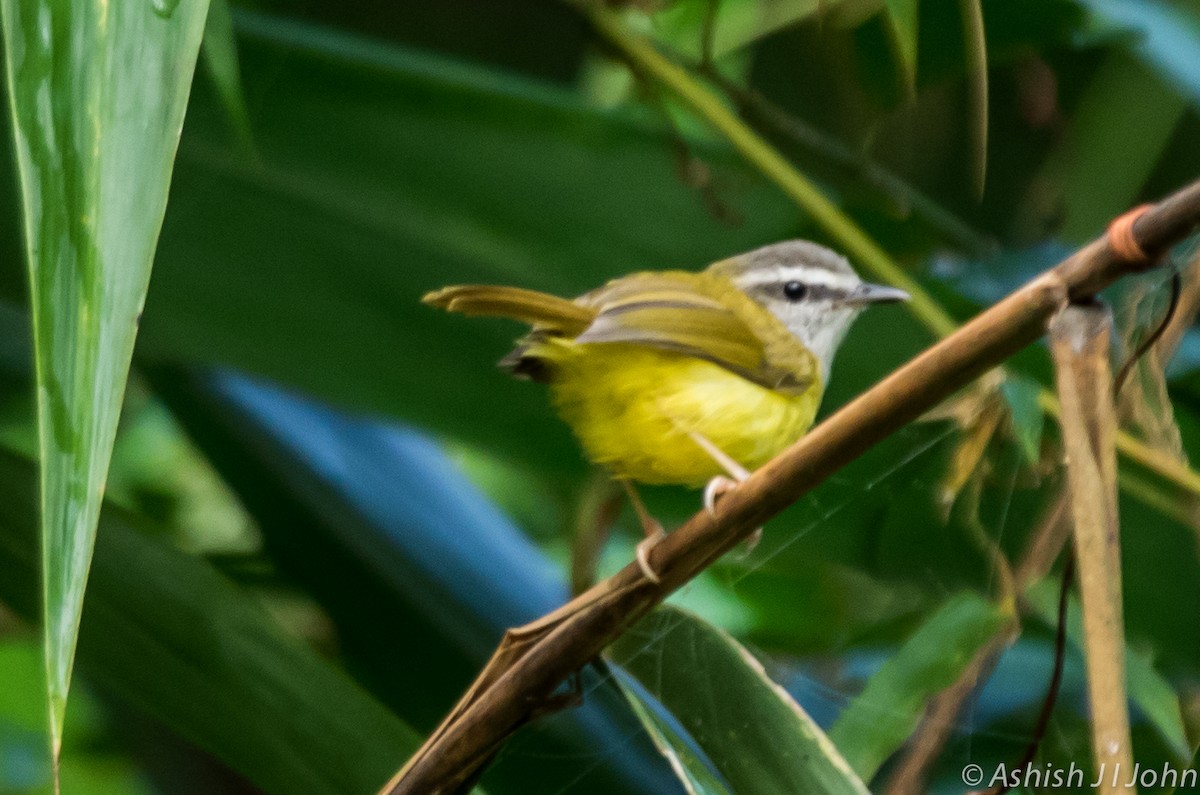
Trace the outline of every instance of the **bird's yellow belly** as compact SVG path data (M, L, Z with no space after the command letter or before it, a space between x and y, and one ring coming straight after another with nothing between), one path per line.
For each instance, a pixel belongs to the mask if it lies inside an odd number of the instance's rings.
M556 408L578 437L588 459L610 470L614 476L652 484L701 485L724 470L688 434L699 433L748 469L754 470L811 428L823 389L818 383L802 394L787 394L766 389L705 360L639 346L613 343L578 345L566 340L547 343L541 354L554 365L550 388Z

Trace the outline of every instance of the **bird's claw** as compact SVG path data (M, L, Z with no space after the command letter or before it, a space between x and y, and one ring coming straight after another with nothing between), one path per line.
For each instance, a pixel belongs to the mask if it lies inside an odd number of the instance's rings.
M708 482L704 490L703 497L704 506L710 515L714 515L716 501L725 494L733 490L738 486L739 482L723 475L717 475Z
M651 566L649 559L649 552L667 536L659 526L658 532L652 535L648 534L636 547L636 561L643 575L647 580L656 585L661 583L661 579Z
M715 515L715 504L720 497L736 488L741 482L719 474L709 481L704 490L704 506L710 515ZM761 540L763 533L763 527L758 527L746 538L745 549L745 554L751 553Z

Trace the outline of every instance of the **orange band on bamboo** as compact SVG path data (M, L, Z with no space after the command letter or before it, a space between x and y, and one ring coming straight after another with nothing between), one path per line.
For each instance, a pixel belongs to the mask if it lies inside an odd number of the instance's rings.
M1123 260L1132 264L1150 264L1151 260L1149 256L1136 239L1133 229L1134 225L1139 218L1154 205L1143 204L1128 211L1111 222L1107 230L1107 237L1109 245L1115 254Z

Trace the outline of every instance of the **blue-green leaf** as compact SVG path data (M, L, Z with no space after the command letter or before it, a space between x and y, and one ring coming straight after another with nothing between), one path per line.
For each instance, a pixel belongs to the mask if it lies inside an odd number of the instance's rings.
M1200 60L1195 56L1200 50L1200 16L1183 3L1169 3L1162 0L1142 0L1132 3L1122 0L1076 0L1091 11L1100 22L1133 34L1132 47L1143 59L1194 99L1200 98Z
M731 795L732 791L680 725L645 689L638 680L618 666L611 666L611 670L634 712L642 722L658 749L669 762L676 775L690 795Z

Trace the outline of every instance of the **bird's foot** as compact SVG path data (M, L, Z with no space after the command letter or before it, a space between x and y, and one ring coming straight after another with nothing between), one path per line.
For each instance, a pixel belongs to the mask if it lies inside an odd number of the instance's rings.
M642 527L645 538L636 546L636 558L639 568L646 579L657 586L662 580L650 564L649 559L650 551L665 538L666 534L661 524L649 512L638 494L636 489L629 480L621 480Z
M705 487L703 494L703 502L704 506L710 515L715 515L715 506L718 499L725 494L733 490L738 486L740 481L721 475L717 475L710 480Z
M715 506L718 499L725 494L735 489L744 478L735 480L725 476L717 475L709 481L704 490L704 506L710 515L715 515ZM758 527L746 539L744 553L749 554L754 550L762 539L763 527Z
M647 532L646 537L636 546L636 561L644 577L653 584L659 584L661 579L650 563L649 557L650 553L659 543L665 539L666 535L659 523L653 522L658 528L652 532ZM649 531L649 527L645 528Z

